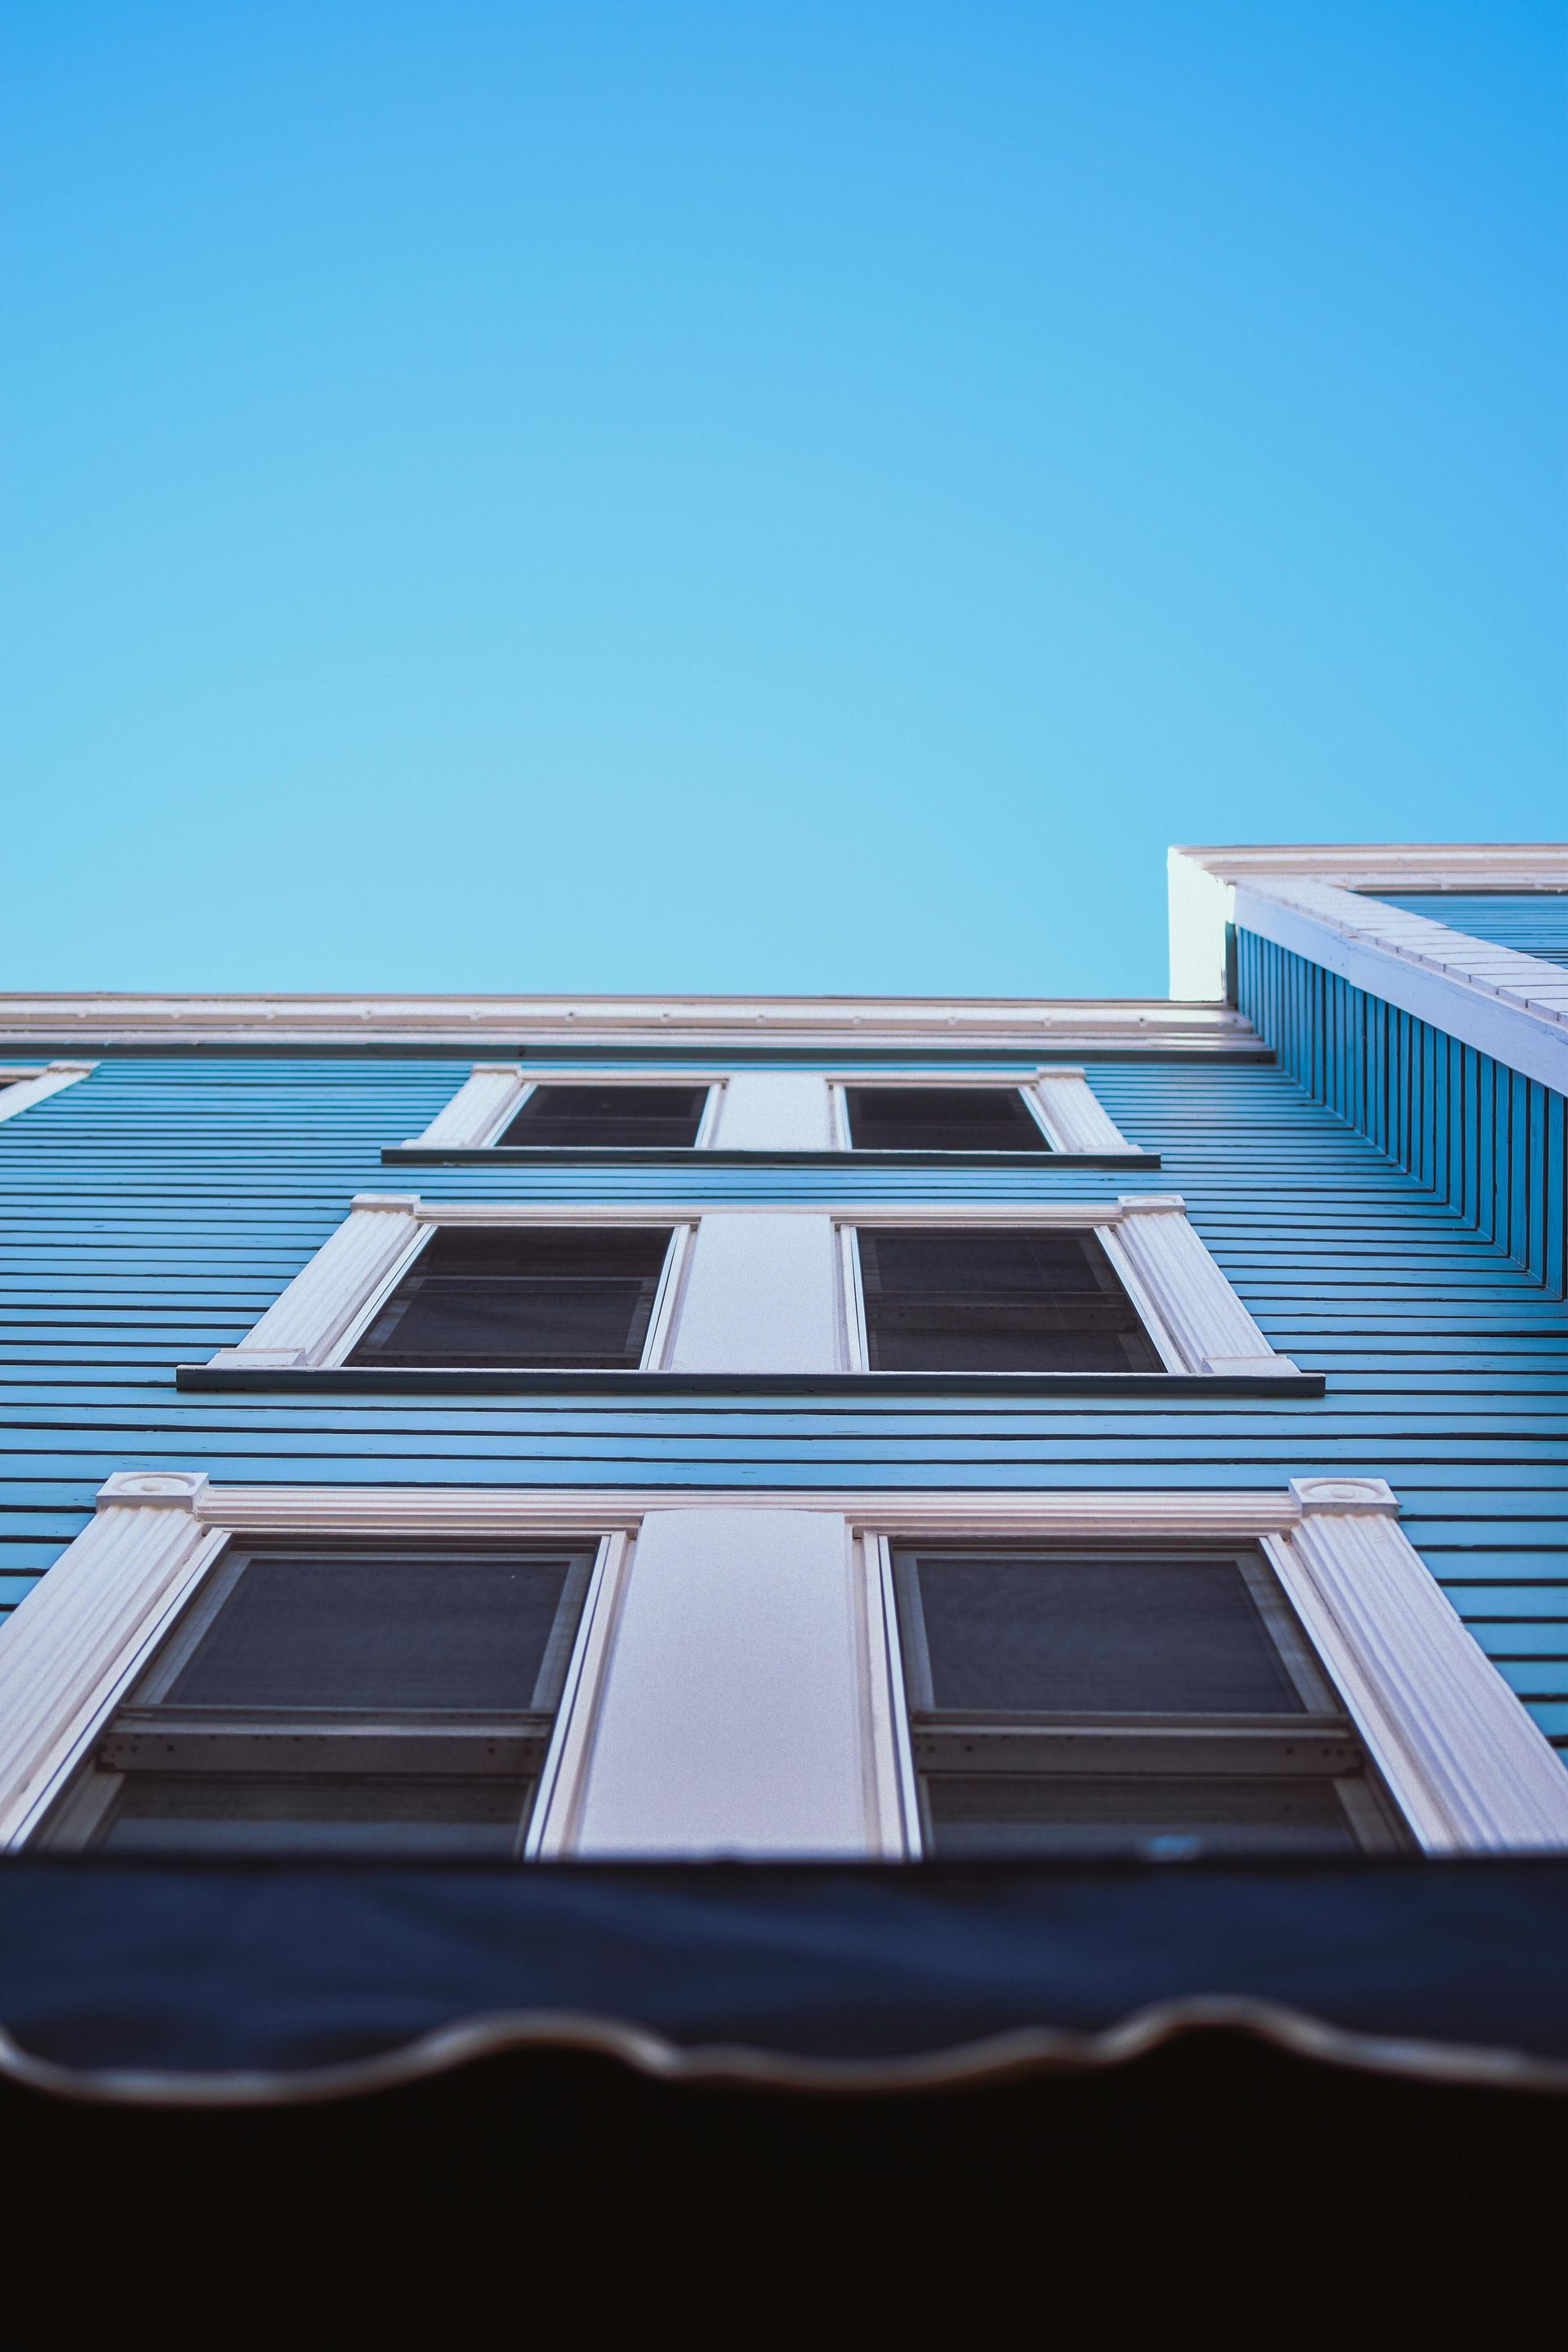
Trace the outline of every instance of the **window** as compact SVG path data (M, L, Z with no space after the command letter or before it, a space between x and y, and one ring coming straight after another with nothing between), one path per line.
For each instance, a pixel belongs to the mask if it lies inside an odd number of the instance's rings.
M1348 1851L1399 1843L1394 1814L1373 1782L1357 1738L1263 1559L1252 1550L1093 1552L894 1549L897 1612L924 1848L942 1856Z
M521 1853L592 1570L591 1550L426 1552L313 1545L306 1549L234 1546L200 1586L171 1636L110 1718L87 1770L71 1784L44 1827L43 1843L123 1853L237 1853L280 1851L505 1858Z
M348 1356L348 1364L396 1368L504 1365L584 1370L640 1368L672 1239L672 1228L521 1225L510 1227L447 1226L432 1229L428 1239Z
M95 1514L16 1612L0 1644L0 1846L183 1839L434 1841L524 1855L835 1855L1139 1850L1169 1837L1225 1849L1407 1843L1432 1853L1568 1848L1568 1774L1402 1531L1397 1497L1380 1478L1305 1476L1273 1489L843 1490L644 1486L216 1485L202 1473L125 1469L100 1488Z
M710 1094L706 1086L542 1085L533 1086L517 1114L495 1140L507 1146L604 1147L695 1147Z
M952 1226L924 1229L860 1227L857 1234L868 1360L872 1370L1160 1372L1166 1369L1093 1230Z
M844 1088L851 1149L1049 1152L1053 1147L1038 1119L1032 1115L1018 1087L906 1087L850 1085Z

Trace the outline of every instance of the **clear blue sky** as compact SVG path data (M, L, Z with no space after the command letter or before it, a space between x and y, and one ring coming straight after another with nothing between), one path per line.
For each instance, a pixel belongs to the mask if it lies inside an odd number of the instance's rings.
M6 0L4 26L5 774L5 987L1161 992L1164 850L1170 840L1525 837L1564 831L1564 11L1559 0Z

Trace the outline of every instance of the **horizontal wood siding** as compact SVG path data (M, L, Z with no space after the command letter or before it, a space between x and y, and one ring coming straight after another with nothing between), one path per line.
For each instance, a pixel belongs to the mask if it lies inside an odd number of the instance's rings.
M1239 1004L1313 1098L1336 1113L1561 1300L1568 1292L1568 1101L1558 1094L1276 944L1242 929L1237 935L1237 991Z
M1438 892L1396 895L1382 891L1373 894L1383 903L1445 924L1473 938L1568 968L1568 892L1482 893Z
M361 1483L1075 1488L1277 1488L1289 1475L1355 1472L1386 1476L1405 1498L1406 1528L1482 1642L1551 1732L1568 1740L1568 1317L1503 1239L1483 1233L1464 1186L1479 1183L1448 1093L1435 1130L1426 1045L1384 1036L1349 999L1321 1006L1361 1054L1398 1052L1422 1090L1413 1133L1474 1171L1448 1195L1325 1106L1312 1047L1302 1071L1197 1062L1100 1066L1090 1082L1130 1140L1165 1157L1135 1188L1175 1190L1273 1344L1330 1380L1325 1399L1041 1401L474 1398L437 1402L178 1394L173 1367L236 1342L342 1218L353 1192L410 1189L408 1174L381 1166L380 1148L420 1130L467 1075L458 1061L122 1057L0 1129L0 1559L5 1595L14 1601L87 1520L100 1482L118 1467L200 1468L223 1480ZM1102 1200L1129 1180L1063 1162L1005 1170L781 1170L703 1167L662 1168L420 1170L416 1188L449 1200ZM1538 1223L1545 1132L1521 1181ZM1316 1016L1274 1025L1287 1053L1310 1041ZM1393 1105L1399 1087L1380 1064L1363 1093ZM1496 1080L1470 1076L1464 1103L1495 1105Z

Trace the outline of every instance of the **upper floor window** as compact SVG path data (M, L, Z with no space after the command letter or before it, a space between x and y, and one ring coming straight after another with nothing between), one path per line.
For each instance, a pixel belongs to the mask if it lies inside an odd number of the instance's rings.
M687 1148L696 1145L710 1091L706 1086L542 1084L532 1087L517 1114L494 1140L502 1145Z
M450 1226L431 1228L421 1248L347 1356L348 1364L403 1368L491 1365L570 1370L638 1370L644 1362L673 1234L672 1227L569 1225Z
M536 1073L526 1064L474 1064L465 1081L416 1137L384 1149L384 1158L430 1160L560 1149L592 1157L636 1149L677 1159L694 1149L742 1154L985 1152L1157 1164L1159 1154L1133 1148L1102 1104L1080 1065L1053 1064L1012 1077L878 1076L870 1069L840 1074L785 1066L675 1072Z
M319 1852L504 1858L522 1853L593 1567L593 1550L420 1552L327 1544L298 1549L235 1546L200 1586L174 1630L110 1718L87 1768L68 1787L43 1829L43 1843L121 1853Z
M1256 1551L1059 1553L930 1548L894 1549L897 1610L924 1849L942 1854L1341 1851L1400 1843L1395 1813L1375 1782L1352 1727L1271 1573Z
M1039 1228L934 1226L926 1229L860 1227L856 1231L868 1366L871 1370L1163 1372L1166 1368L1095 1231Z
M847 1085L843 1093L852 1150L984 1150L1050 1152L1052 1143L1019 1087Z

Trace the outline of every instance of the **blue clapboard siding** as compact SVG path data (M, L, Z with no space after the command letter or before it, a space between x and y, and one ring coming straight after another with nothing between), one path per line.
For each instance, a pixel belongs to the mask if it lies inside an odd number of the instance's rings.
M1404 1496L1408 1531L1480 1639L1550 1731L1568 1736L1568 1314L1472 1220L1358 1135L1283 1069L1217 1063L1104 1065L1091 1081L1131 1141L1166 1155L1153 1176L1055 1165L973 1171L725 1169L383 1169L380 1148L416 1135L463 1080L466 1063L276 1058L121 1059L0 1128L0 1577L16 1599L83 1524L102 1477L121 1466L203 1467L218 1479L279 1482L952 1487L1275 1487L1292 1474L1385 1475ZM1209 1244L1276 1344L1331 1383L1325 1400L1033 1401L471 1398L426 1401L178 1394L172 1370L237 1339L343 1216L353 1192L410 1190L453 1200L1105 1199L1119 1188L1181 1191Z
M1397 895L1377 891L1378 900L1407 912L1426 917L1488 943L1509 948L1568 969L1568 892L1489 893L1443 892Z
M1568 1292L1568 1100L1310 961L1243 929L1237 933L1237 995L1241 1008L1313 1098L1333 1110L1561 1300Z

